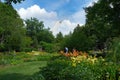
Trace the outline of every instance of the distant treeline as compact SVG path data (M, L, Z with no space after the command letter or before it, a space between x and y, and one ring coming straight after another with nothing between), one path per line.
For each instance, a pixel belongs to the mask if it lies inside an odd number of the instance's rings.
M12 7L11 3L10 4L6 3L1 3L0 1L0 51L23 51L40 50L49 52L53 52L58 51L64 49L64 47L68 47L69 50L76 49L81 51L98 50L107 49L112 45L112 41L116 38L119 38L120 36L120 6L119 8L120 3L119 0L100 0L92 6L87 7L84 9L86 13L86 21L85 25L81 26L78 24L74 30L72 34L71 32L67 35L63 36L63 35L60 31L55 37L49 28L45 28L44 23L43 21L39 21L37 18L33 18L25 20L22 20L19 15L18 15L16 10ZM15 0L13 0L17 2L13 2L15 3L19 2L19 1ZM21 3L24 0L20 0ZM25 24L22 23L25 22ZM10 0L11 1L12 3L12 0Z

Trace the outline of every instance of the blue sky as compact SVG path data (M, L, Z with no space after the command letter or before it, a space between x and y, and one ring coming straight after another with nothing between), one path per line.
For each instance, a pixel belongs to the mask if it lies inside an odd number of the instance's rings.
M77 24L84 25L85 23L85 13L83 8L87 6L91 6L93 2L98 1L96 0L26 0L24 1L20 4L15 4L13 5L14 7L18 12L21 17L21 18L26 19L33 17L35 17L39 19L40 21L44 21L45 26L50 28L54 35L55 35L59 32L62 32L64 35L67 34L75 28ZM58 22L63 21L60 23Z

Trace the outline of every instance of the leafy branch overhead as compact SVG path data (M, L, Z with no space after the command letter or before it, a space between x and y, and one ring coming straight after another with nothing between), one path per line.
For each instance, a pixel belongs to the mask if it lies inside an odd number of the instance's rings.
M17 4L15 3L20 3L25 0L4 0L6 4L11 5L12 3Z

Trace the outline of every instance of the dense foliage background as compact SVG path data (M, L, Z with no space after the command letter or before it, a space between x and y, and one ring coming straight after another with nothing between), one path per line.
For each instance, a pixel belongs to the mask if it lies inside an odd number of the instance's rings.
M120 36L120 27L119 29L120 23L119 25L120 19L120 13L119 8L120 10L119 3L120 5L119 0L113 1L115 0L107 0L109 1L104 0L100 0L92 6L88 7L85 8L86 16L86 24L82 26L81 26L78 24L74 30L73 33L67 34L69 35L63 35L60 31L56 36L56 37L53 35L49 28L47 29L45 28L44 23L43 21L39 21L37 18L33 18L29 19L23 21L19 16L16 11L12 6L11 3L19 3L23 1L24 0L5 0L5 3L0 2L0 51L13 51L11 50L19 51L23 51L40 50L44 50L49 52L58 51L62 49L66 46L68 47L71 52L75 47L75 49L83 51L96 50L108 49L109 48L109 44L111 43L113 39ZM26 25L23 24L24 21Z

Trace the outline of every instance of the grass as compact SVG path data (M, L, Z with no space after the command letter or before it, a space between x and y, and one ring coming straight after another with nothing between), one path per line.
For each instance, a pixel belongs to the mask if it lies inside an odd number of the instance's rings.
M0 69L0 80L25 80L25 79L30 77L31 76L35 73L39 71L39 67L44 67L47 63L47 61L35 61L33 62L25 62L21 64L15 65L1 66Z
M13 52L5 54L3 53L0 54L0 80L27 80L25 79L29 80L30 77L34 76L35 73L39 71L40 71L40 67L43 67L47 65L47 61L51 60L54 56L55 57L59 56L59 54L53 53L52 54L50 53L35 51L31 51L33 52L30 52L26 54L25 52L21 52L13 53Z

